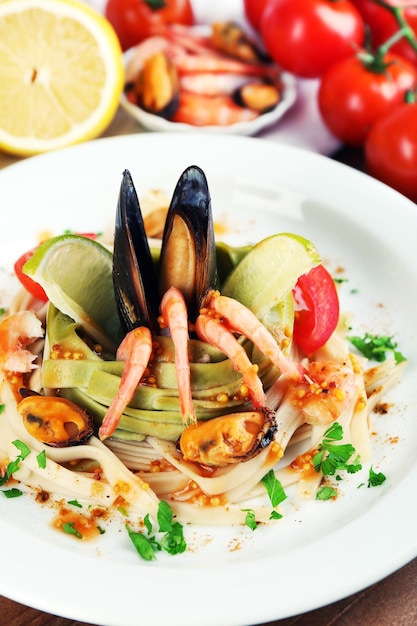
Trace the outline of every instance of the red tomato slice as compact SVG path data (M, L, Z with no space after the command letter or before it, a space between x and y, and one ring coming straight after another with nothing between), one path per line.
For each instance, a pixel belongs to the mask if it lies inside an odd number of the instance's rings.
M38 246L22 254L14 264L14 270L17 278L24 288L34 297L44 302L48 302L48 298L42 287L27 275L23 273L22 269L27 260L31 258ZM80 235L89 238L94 239L98 238L96 233L80 233Z
M339 317L339 299L335 283L332 277L323 265L318 265L299 278L293 292L296 308L293 337L294 341L306 355L310 355L324 345L336 328Z
M31 295L40 300L46 303L48 299L45 292L41 286L28 276L23 273L22 269L26 261L32 257L34 253L37 248L33 248L33 249L25 253L15 262L14 266L15 274L19 281L22 285Z

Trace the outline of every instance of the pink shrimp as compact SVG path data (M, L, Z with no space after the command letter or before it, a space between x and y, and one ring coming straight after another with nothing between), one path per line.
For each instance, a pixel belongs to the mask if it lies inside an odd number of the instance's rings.
M227 73L217 73L205 72L207 73L189 74L185 74L180 77L180 89L189 92L210 96L222 94L231 94L248 82L248 77L237 74Z
M249 309L236 300L213 292L208 304L209 308L213 310L222 317L229 328L242 334L252 341L271 361L281 372L287 375L291 378L299 381L303 379L304 369L300 364L292 361L284 355L274 338L267 329Z
M355 377L352 367L332 361L319 361L309 363L304 380L291 387L287 397L293 404L299 408L307 423L314 425L325 425L336 421L353 400L356 392L355 383Z
M190 124L196 126L227 126L237 123L250 121L258 117L259 113L250 109L241 107L235 104L230 96L221 94L212 96L182 91L179 96L179 106L176 112L170 119L175 122Z
M196 419L192 396L190 378L190 368L188 354L188 322L186 302L181 292L176 287L171 287L165 293L160 304L160 308L164 323L168 326L175 349L175 364L177 379L181 411L184 423L195 423Z
M30 345L37 339L43 337L44 332L40 321L36 315L30 311L22 311L13 314L3 319L0 323L0 361L3 368L9 372L27 373L37 367L33 362L37 358L34 354L25 348Z
M261 64L256 64L248 63L215 54L190 54L179 46L173 46L166 49L167 53L176 66L180 75L190 73L204 73L208 72L217 73L231 73L239 75L263 77L264 78L276 78L277 74L276 68Z
M231 361L234 368L242 374L243 382L248 388L251 399L254 407L259 408L265 407L266 401L262 383L257 374L258 367L251 362L242 346L236 339L232 333L220 319L208 313L201 312L196 321L196 332L201 339L213 345L223 352Z
M116 358L125 362L124 369L118 392L111 404L103 420L99 430L99 438L103 440L111 436L117 427L124 410L130 401L148 365L152 352L152 338L150 330L145 327L139 327L129 331L121 343L117 351Z

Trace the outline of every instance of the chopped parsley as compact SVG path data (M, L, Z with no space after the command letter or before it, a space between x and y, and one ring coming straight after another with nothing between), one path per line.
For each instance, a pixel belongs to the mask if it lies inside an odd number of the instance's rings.
M41 469L45 469L46 467L46 451L44 450L38 454L36 458L37 458L38 467Z
M334 442L343 440L343 428L339 423L335 422L325 431L322 443L318 446L318 450L312 460L314 467L317 472L321 471L325 476L328 475L334 476L337 471L344 470L350 473L354 473L362 469L358 456L350 463L348 462L356 451L352 444L338 444Z
M271 469L262 479L261 481L265 488L269 497L271 503L273 507L276 507L286 499L287 497L280 481L276 477L274 471Z
M330 486L323 486L317 491L316 496L316 500L327 500L338 497L337 496L337 490Z
M397 343L393 341L393 336L373 335L369 333L365 333L364 337L354 336L348 336L347 338L366 358L380 362L386 361L387 356L387 352L392 352L396 363L397 364L408 359L404 356L401 352L397 351Z
M384 483L386 479L386 477L382 472L376 473L373 469L371 465L369 472L368 483L368 487L371 487L378 486Z
M68 504L78 508L82 508L82 504L81 504L76 500L72 500L68 501Z
M19 497L23 495L23 493L20 489L16 488L10 488L12 489L2 490L3 495L7 498L12 498Z
M75 526L74 522L67 522L62 525L62 528L65 533L73 535L78 538L81 539L83 538L82 534L75 528Z
M162 550L167 552L172 555L181 553L185 551L187 546L183 533L183 526L179 522L173 521L173 514L172 509L166 501L161 501L158 506L157 521L158 521L159 533L163 533L162 537L158 538L151 534L154 530L148 514L144 517L144 523L147 533L135 532L126 523L125 527L132 542L139 555L146 560L152 560L156 558L156 552Z
M255 513L252 509L243 509L244 512L246 512L245 521L245 525L249 527L251 530L255 530L257 528L257 524L256 520Z
M21 461L25 459L31 452L28 446L23 442L19 440L16 440L11 443L21 452L15 459L9 463L3 476L0 477L0 486L5 485L15 472L17 472L20 466Z

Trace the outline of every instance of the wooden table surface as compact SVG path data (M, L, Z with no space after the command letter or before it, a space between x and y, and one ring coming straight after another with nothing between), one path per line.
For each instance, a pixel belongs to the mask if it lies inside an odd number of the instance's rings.
M368 588L337 602L310 612L285 619L269 622L267 626L417 626L417 559L415 559L386 578ZM34 609L0 596L0 626L85 626L87 622L79 622L47 613ZM109 136L138 131L136 127L119 112L114 121L105 134ZM343 148L333 158L362 170L363 166L360 152ZM16 163L19 159L0 153L0 168ZM302 584L308 584L308 575L300 573L300 586L299 593L302 593ZM374 538L381 543L381 550L384 550L384 538ZM147 623L138 618L138 625ZM7 568L7 564L3 563L3 568ZM263 600L254 598L254 602ZM337 575L336 571L329 575Z

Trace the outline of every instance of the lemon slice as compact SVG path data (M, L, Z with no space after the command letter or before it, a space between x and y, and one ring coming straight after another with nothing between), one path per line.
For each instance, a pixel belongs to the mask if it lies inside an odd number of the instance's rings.
M118 343L120 327L112 280L112 253L99 243L86 237L70 234L48 239L38 247L33 256L23 265L23 271L43 287L46 294L55 307L81 325L92 338L105 347L112 349Z
M13 154L27 156L66 146L96 137L110 124L117 109L124 81L124 73L120 44L113 29L106 19L89 7L74 0L3 0L0 5L0 149Z
M313 243L303 237L290 233L283 233L271 236L256 244L251 250L240 262L227 278L221 289L222 294L232 297L248 307L272 333L277 340L282 338L283 327L290 323L293 316L293 301L291 292L299 277L320 263L321 259Z

